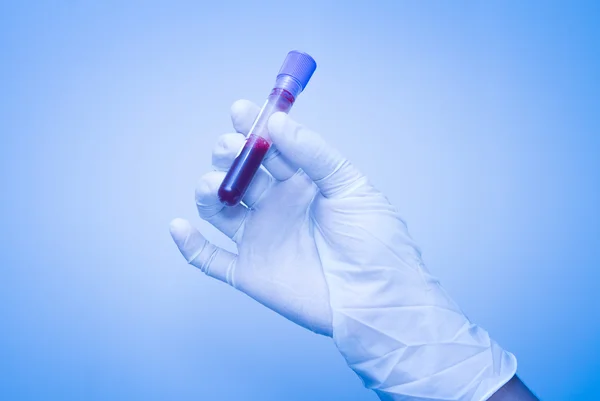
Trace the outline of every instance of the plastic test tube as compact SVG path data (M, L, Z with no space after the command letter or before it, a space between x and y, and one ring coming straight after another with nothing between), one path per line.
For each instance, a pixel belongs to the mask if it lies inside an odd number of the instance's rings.
M305 88L316 68L316 63L312 57L305 53L297 51L290 51L287 56L277 76L275 84L270 94L248 133L245 144L236 157L218 191L218 196L221 202L231 207L239 204L271 145L271 141L267 126L269 117L276 112L280 111L288 113L298 96Z

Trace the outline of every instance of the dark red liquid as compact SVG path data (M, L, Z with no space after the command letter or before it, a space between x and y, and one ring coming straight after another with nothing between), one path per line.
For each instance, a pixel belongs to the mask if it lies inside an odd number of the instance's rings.
M269 142L257 135L250 135L240 153L235 159L218 191L218 196L221 202L229 206L234 206L239 203L259 168L270 146Z

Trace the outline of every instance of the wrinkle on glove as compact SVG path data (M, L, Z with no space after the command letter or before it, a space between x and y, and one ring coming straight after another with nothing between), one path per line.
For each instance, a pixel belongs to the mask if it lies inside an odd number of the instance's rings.
M450 400L473 401L485 400L512 378L516 371L516 358L498 346L483 329L471 323L424 266L417 246L409 235L404 223L387 200L368 184L353 190L351 194L338 198L320 198L313 209L317 226L315 238L321 259L327 261L324 271L329 290L333 321L333 338L338 348L351 368L359 375L365 386L376 392L381 400L400 401Z
M174 219L170 234L187 261L209 275L233 286L269 308L305 328L332 337L350 367L360 376L366 387L375 391L382 400L400 401L447 400L480 401L488 398L515 374L516 359L492 341L486 332L469 321L422 264L419 249L409 235L406 226L387 199L370 185L367 179L336 150L329 146L320 135L295 122L283 113L274 113L269 120L269 130L274 146L242 199L243 204L226 208L218 199L218 188L260 110L258 106L246 101L237 101L232 108L232 120L236 133L222 135L213 153L213 171L202 176L196 189L196 203L200 216L236 243L238 252L233 254L210 243L186 220Z

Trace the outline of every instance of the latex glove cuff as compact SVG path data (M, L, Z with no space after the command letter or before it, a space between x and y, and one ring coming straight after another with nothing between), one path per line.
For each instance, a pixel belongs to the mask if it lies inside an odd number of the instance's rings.
M333 320L333 335L335 343L349 365L359 376L366 387L375 391L382 400L406 401L437 400L460 400L479 401L486 400L515 375L517 363L516 358L493 341L485 330L471 323L448 296L435 278L430 275L418 259L398 269L390 268L384 265L354 267L341 263L327 270L326 277L329 286Z

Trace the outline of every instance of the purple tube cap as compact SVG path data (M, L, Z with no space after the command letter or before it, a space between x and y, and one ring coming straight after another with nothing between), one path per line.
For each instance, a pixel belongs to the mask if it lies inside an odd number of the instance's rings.
M288 53L278 74L278 78L281 75L288 75L296 79L302 87L302 91L305 88L317 67L315 60L309 55L303 52L294 50Z

